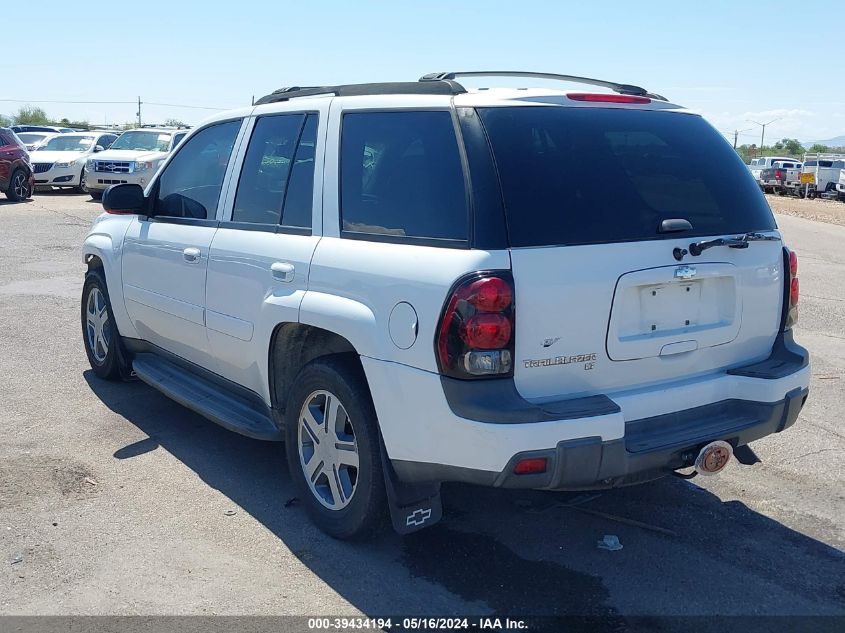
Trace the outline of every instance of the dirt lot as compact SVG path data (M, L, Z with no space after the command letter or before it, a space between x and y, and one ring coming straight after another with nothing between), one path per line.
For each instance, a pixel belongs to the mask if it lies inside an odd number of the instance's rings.
M80 336L79 298L84 272L79 247L100 207L81 195L53 194L19 204L0 203L0 551L0 614L499 614L586 614L613 617L609 629L633 615L720 615L845 614L845 254L845 228L782 215L777 219L788 241L801 255L802 304L797 339L813 353L811 396L796 426L754 444L763 462L750 468L732 464L721 476L688 482L675 478L587 497L573 494L518 493L448 485L444 491L446 520L433 528L403 539L389 532L372 544L333 542L315 529L295 502L281 447L228 433L140 383L109 383L98 380L88 368ZM772 199L775 209L796 208L845 210L845 204ZM597 550L596 543L605 534L617 534L625 548L615 552ZM639 521L664 532L589 513L581 509Z
M810 200L784 196L772 195L766 195L767 200L775 213L803 218L832 224L845 225L845 203L837 200L826 200L820 199Z

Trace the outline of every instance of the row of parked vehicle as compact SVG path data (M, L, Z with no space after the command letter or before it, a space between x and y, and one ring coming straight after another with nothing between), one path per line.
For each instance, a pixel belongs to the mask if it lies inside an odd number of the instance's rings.
M163 160L188 132L187 128L143 127L118 133L112 130L95 130L83 131L45 126L14 126L7 129L0 129L0 189L11 199L25 199L35 191L57 188L89 193L95 199L99 199L111 184L133 183L144 186Z
M758 184L764 192L801 197L814 198L818 197L845 201L845 154L833 153L806 153L802 161L788 157L761 157L752 160L749 167Z

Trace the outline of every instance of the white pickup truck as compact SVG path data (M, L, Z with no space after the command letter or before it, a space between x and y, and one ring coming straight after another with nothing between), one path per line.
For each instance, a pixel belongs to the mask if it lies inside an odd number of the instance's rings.
M799 195L813 198L822 196L827 197L834 197L839 191L837 186L841 181L840 175L845 166L845 154L821 153L805 154L799 190Z

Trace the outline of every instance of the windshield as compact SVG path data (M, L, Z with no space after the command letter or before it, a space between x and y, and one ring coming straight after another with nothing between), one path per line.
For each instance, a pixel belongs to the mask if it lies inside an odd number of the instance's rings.
M112 145L109 149L151 151L166 151L172 134L150 131L127 131L122 134Z
M18 133L17 135L22 142L26 144L31 144L36 143L41 141L51 134L41 133L30 133L24 132L22 133Z
M95 138L94 136L72 136L67 134L63 134L53 138L37 148L38 151L74 151L83 152L89 150L93 145Z
M658 233L663 220L680 218L688 220L694 229L684 235L713 235L775 229L774 217L758 187L732 146L700 116L640 110L530 106L485 108L478 109L492 147L500 178L511 245L515 247L602 243L677 238L677 233Z

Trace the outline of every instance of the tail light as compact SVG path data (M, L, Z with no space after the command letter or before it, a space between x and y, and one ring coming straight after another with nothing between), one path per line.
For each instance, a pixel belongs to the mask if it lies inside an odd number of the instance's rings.
M776 170L775 173L775 179L777 180L781 180L782 178L782 173L780 170Z
M458 378L474 378L512 375L514 343L514 291L512 277L508 271L478 272L461 278L455 285L445 303L438 328L435 347L440 372L445 375Z
M784 258L785 270L787 271L784 298L784 309L783 330L789 330L798 321L798 312L797 308L799 300L799 293L800 289L799 280L797 276L798 270L798 261L796 253L787 248L784 248Z

